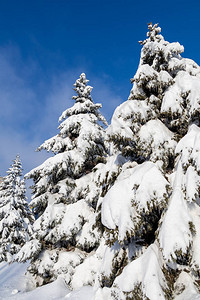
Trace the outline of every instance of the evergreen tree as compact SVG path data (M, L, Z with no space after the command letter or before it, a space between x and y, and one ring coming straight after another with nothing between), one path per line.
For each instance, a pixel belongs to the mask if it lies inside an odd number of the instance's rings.
M34 218L28 205L25 194L26 192L24 180L21 180L22 172L22 167L19 155L18 154L13 162L12 166L8 169L7 174L3 179L0 189L0 261L7 261L11 262L14 256L29 239L33 232L32 229L32 225Z
M105 227L103 256L98 273L96 299L172 299L180 295L181 299L188 299L199 293L199 253L198 249L199 241L199 187L200 183L199 170L199 135L200 105L198 95L200 91L199 66L191 60L185 59L180 56L184 49L179 43L172 43L166 42L160 33L161 29L156 25L149 23L148 28L147 39L139 43L143 45L139 67L132 81L133 85L128 101L124 102L115 110L111 124L107 131L108 137L114 146L112 151L113 155L119 151L130 160L122 166L120 175L102 200L101 217L102 222Z
M97 247L100 239L100 233L97 229L93 229L96 219L96 206L101 187L95 179L99 178L99 169L102 168L106 161L107 151L104 144L105 130L98 122L102 122L106 125L106 121L99 111L101 104L94 104L91 95L92 87L87 85L88 81L83 72L73 86L77 95L73 97L75 104L70 108L63 112L59 120L62 123L59 125L60 133L44 142L38 149L44 149L48 151L52 151L55 155L47 160L41 165L30 172L26 177L33 178L34 184L31 205L35 213L39 216L34 225L35 234L30 242L25 245L16 258L19 261L24 261L32 257L32 262L29 270L36 278L39 285L53 280L60 274L65 274L65 280L69 284L75 267L85 260L91 251ZM92 171L97 166L94 172L94 176Z

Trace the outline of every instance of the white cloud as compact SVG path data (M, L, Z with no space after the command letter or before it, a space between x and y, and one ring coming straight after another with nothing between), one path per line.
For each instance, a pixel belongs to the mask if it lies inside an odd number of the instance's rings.
M4 176L6 171L17 154L19 153L23 162L24 174L44 161L47 156L45 152L39 153L34 151L44 140L49 138L57 133L58 119L62 112L73 104L71 98L74 94L73 88L73 84L80 74L85 71L81 68L48 76L48 80L44 77L39 65L31 60L24 62L16 48L10 46L6 48L0 48L0 175ZM89 83L94 87L92 94L94 101L102 103L103 105L102 113L109 119L115 107L123 101L113 91L109 86L104 78L99 78L92 75L88 76L86 71L86 75L90 81Z

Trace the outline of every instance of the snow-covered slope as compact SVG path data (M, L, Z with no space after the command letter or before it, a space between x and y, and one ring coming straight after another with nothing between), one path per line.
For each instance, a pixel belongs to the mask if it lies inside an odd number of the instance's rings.
M0 265L0 299L5 300L37 300L41 299L46 300L62 300L66 299L73 300L92 300L94 295L94 291L92 287L89 286L75 292L70 292L67 287L63 278L59 278L54 282L38 288L34 289L34 284L29 276L25 275L26 270L28 266L28 263L24 264L17 263L9 264L3 261Z

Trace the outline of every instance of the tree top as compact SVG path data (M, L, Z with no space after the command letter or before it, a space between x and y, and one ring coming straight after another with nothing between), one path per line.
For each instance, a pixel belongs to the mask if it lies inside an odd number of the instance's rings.
M158 23L157 23L153 25L151 21L149 24L148 22L148 28L149 32L148 30L147 35L148 38L143 41L139 41L140 44L142 45L146 44L147 41L159 41L163 39L162 35L160 35L161 29L158 25Z

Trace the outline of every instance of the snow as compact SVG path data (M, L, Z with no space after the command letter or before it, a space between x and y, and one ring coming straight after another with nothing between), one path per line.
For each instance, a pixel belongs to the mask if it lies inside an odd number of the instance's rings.
M17 261L23 261L21 262L28 260L32 258L34 252L34 254L35 254L39 253L41 249L41 245L39 241L35 239L31 239L33 240L27 242L20 250L15 256L14 259Z
M173 80L173 79L170 74L166 71L161 70L159 74L160 78L160 83L164 86L168 86Z
M70 151L68 152L60 153L55 156L48 158L44 163L39 166L35 168L25 175L27 177L25 178L30 178L31 176L35 176L35 174L40 174L41 178L41 182L39 182L39 186L41 189L41 186L46 186L47 184L46 180L45 179L45 175L49 173L52 173L54 169L57 169L59 165L61 166L64 160L66 162L70 160Z
M39 232L41 233L39 234L45 235L47 232L50 227L51 229L52 222L55 221L58 223L62 218L64 213L64 204L62 203L54 203L53 205L49 203L44 213L41 218L42 219L37 219L34 225L34 229ZM50 201L50 196L49 199ZM51 198L53 198L52 196Z
M123 238L124 233L125 235L126 230L131 229L132 222L131 219L130 215L134 217L134 212L131 207L131 193L130 182L128 181L129 182L123 181L125 182L116 183L113 188L111 188L106 196L103 201L102 208L102 221L104 225L111 229L115 229L115 228L118 224L121 238ZM124 230L122 232L121 226L124 226Z
M145 123L144 122L149 116L153 114L148 106L146 101L138 101L140 100L131 101L127 100L119 106L116 109L114 113L111 121L111 125L108 127L107 131L107 135L110 136L119 136L124 139L132 139L135 137L134 136L133 132L137 132L139 128L139 124Z
M198 270L200 267L200 251L199 247L200 243L200 229L199 231L200 225L200 209L199 205L195 204L192 204L192 206L190 210L190 212L193 222L195 229L195 234L193 238L192 253L192 265L195 270Z
M192 124L189 128L187 135L184 136L179 142L176 148L176 152L177 154L181 153L182 155L182 162L184 166L188 165L188 156L192 161L195 165L198 171L199 169L200 171L200 157L199 153L200 135L200 128L194 124Z
M91 286L85 286L80 289L76 291L70 293L65 296L65 299L70 300L94 300L95 291L94 290Z
M115 244L110 247L105 245L101 245L102 247L103 258L101 262L100 271L103 275L109 278L110 274L111 276L112 270L113 260L120 251L121 250L124 251L121 249L120 248L120 246L118 242L115 243Z
M151 244L147 249L139 258L133 261L126 266L123 271L115 280L113 285L120 289L122 291L127 292L131 292L138 283L141 282L143 283L142 286L143 293L150 299L165 299L163 291L161 287L165 288L166 286L163 274L161 270L163 265L163 260L159 252L159 247L155 244Z
M84 199L82 199L75 203L71 204L69 204L66 208L64 216L62 221L60 225L59 224L57 229L58 236L59 238L64 236L65 238L70 240L71 237L75 234L79 232L82 227L82 223L86 221L88 221L89 216L93 213L93 209L88 206Z
M65 299L65 297L68 292L68 291L65 284L63 279L62 278L58 278L57 280L52 283L38 288L32 291L20 294L19 296L15 296L14 300L29 300L42 299L44 300Z
M147 64L144 64L140 66L141 67L137 69L139 70L137 71L135 76L134 77L134 81L138 82L141 81L146 80L150 80L157 79L159 77L159 73L152 68L151 66Z
M189 116L191 116L195 111L200 109L200 95L199 97L200 91L200 81L198 77L192 76L186 72L184 71L180 71L176 76L174 84L170 86L168 90L166 92L163 98L161 109L161 112L166 112L170 110L173 112L181 114L183 109L182 106L184 99L183 95L189 95L187 96L188 106Z
M187 206L184 200L184 196L181 191L177 186L174 191L166 214L162 223L160 231L159 236L160 245L163 250L163 254L166 260L171 260L172 258L176 259L176 255L175 252L181 249L183 253L187 253L187 250L192 240L191 233L189 229L189 222L192 222ZM181 207L181 210L178 208Z
M118 228L118 236L119 240L123 240L125 237L127 232L132 232L135 228L140 219L140 215L142 211L146 212L156 204L159 206L165 206L165 196L167 192L166 189L168 183L161 173L153 163L149 162L146 162L142 164L125 170L121 172L114 186L107 193L103 200L102 207L102 223L110 229L114 229Z
M200 185L200 178L198 174L196 172L194 168L195 167L190 166L189 167L186 172L185 181L186 193L187 201L190 202L195 201L196 198L198 194L198 185Z
M85 259L83 263L76 267L71 284L72 288L76 290L86 285L93 285L95 280L97 270L100 268L101 261L97 259L98 258L94 255L91 255ZM93 276L90 275L92 274Z
M191 275L186 272L182 271L177 280L175 286L176 291L180 291L184 288L183 292L179 295L179 294L174 298L177 300L184 300L188 299L193 300L200 300L200 296L197 289L194 284Z
M155 162L159 160L161 161L162 160L166 163L168 160L168 155L173 155L175 150L176 144L175 138L173 133L158 119L154 120L151 120L142 126L138 133L138 141L140 149L141 149L140 152L143 156L148 157L151 161Z
M24 274L28 265L29 264L19 264L17 263L9 264L5 262L1 262L0 265L0 299L3 299L10 298L13 290L18 291L25 290L26 286Z
M31 278L25 275L26 270L28 266L28 263L22 264L16 263L10 264L3 262L0 265L0 299L5 300L34 300L38 299L49 300L62 300L66 299L71 300L90 300L94 299L94 289L90 286L86 286L79 290L72 292L67 288L63 278L59 277L57 280L52 283L42 286L43 287L34 288L34 283Z
M58 153L63 149L66 147L70 150L73 148L73 145L70 138L68 137L66 137L64 138L59 135L57 135L45 141L37 150L39 151L43 149L46 149L48 152L51 151L54 153Z
M172 139L174 135L173 134L161 121L157 119L158 120L152 120L148 121L145 125L142 126L139 132L140 139L143 141L146 141L149 145L151 142L151 147L154 149L158 148L160 144L169 143L169 147L174 147L176 144L176 142L171 140ZM173 145L170 145L170 141L171 143Z
M200 177L198 173L200 165L199 164L199 153L200 129L194 124L190 126L187 134L178 142L176 149L176 154L179 154L175 171L174 179L172 184L173 188L173 192L169 204L168 209L162 221L161 230L160 228L159 237L160 245L163 250L163 255L167 260L176 259L177 255L177 251L181 250L183 254L186 254L193 244L192 248L193 252L194 265L199 266L200 261L198 244L200 241L198 232L193 236L191 230L191 223L194 227L194 231L198 231L199 226L200 222L199 221L198 192L200 184Z

